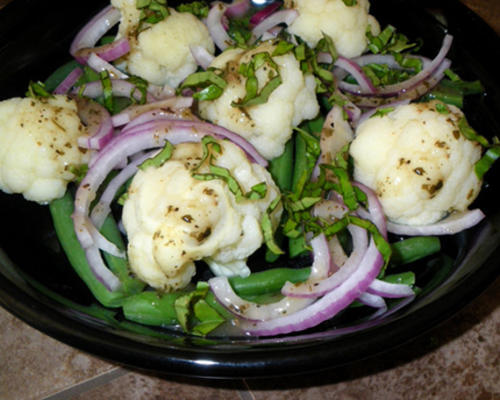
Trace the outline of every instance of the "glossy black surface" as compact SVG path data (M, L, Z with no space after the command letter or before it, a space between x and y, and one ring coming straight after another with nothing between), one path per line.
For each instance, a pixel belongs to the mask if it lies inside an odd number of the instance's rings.
M361 322L364 315L351 311L310 331L278 338L238 338L218 337L203 339L183 336L174 331L152 331L146 334L136 325L124 323L119 313L113 321L104 321L89 314L88 307L93 301L92 296L68 265L55 236L47 208L24 201L21 197L0 194L1 225L0 234L0 305L36 328L68 344L113 361L144 369L182 375L237 378L291 374L337 366L390 350L427 331L446 319L473 299L498 276L500 255L499 170L497 166L487 177L486 186L476 203L488 216L486 221L470 231L444 240L443 254L416 266L419 284L424 292L410 304L377 322ZM487 91L486 96L473 96L467 100L466 111L470 124L486 136L500 135L500 80L497 69L491 59L492 49L498 49L500 41L493 31L458 2L426 2L433 7L432 13L425 8L425 2L402 0L372 0L372 10L382 24L391 23L411 38L421 37L425 44L422 53L431 56L437 52L444 31L454 34L455 39L451 54L455 70L466 79L481 79ZM55 67L69 59L69 42L83 24L107 3L93 0L84 2L16 0L0 12L0 99L23 94L29 80L44 80ZM72 307L65 306L42 291L38 283L75 303ZM446 270L446 260L452 261Z

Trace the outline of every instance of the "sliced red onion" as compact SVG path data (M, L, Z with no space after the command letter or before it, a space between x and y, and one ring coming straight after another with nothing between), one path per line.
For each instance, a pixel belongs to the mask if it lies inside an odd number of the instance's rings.
M91 53L87 61L87 65L95 71L97 72L108 71L112 79L127 79L128 75L124 73L102 58L95 53Z
M334 265L331 257L327 239L325 235L323 233L313 238L310 243L314 257L313 263L311 267L311 271L308 279L316 280L323 279L327 277L330 273L337 269Z
M93 224L89 222L86 225L93 240L93 244L98 248L114 256L121 258L125 258L125 252L121 250L113 243L103 236L99 231Z
M153 97L154 98L160 100L172 97L176 95L176 90L172 87L170 85L166 84L162 86L159 85L155 85L150 83L148 86L148 91Z
M353 248L351 253L341 268L332 275L327 278L319 280L308 279L304 282L294 284L287 282L283 287L281 291L283 295L293 297L317 297L325 295L340 286L346 281L360 268L360 264L364 258L367 250L368 242L366 230L356 226L350 225L348 229L352 236Z
M282 23L286 24L288 26L292 24L298 16L298 12L294 9L286 9L274 13L260 22L260 23L253 28L252 34L256 39L261 38L264 33L278 25Z
M98 103L81 97L76 97L75 99L78 105L78 113L81 120L87 127L88 134L78 138L78 143L80 147L92 149L100 149L106 145L111 139L114 132L111 117L108 111Z
M227 5L221 2L214 2L209 12L206 20L206 24L213 41L219 49L223 51L229 46L233 45L234 43L227 33L222 23L222 19L227 9Z
M377 276L383 264L383 260L381 255L378 251L375 244L371 238L370 244L366 252L357 269L338 287L307 307L290 315L267 321L257 322L242 322L241 326L248 334L259 336L266 336L290 333L296 331L301 331L315 326L333 317L346 308L363 293L364 293L370 284Z
M227 5L227 8L225 12L225 15L230 18L238 18L242 17L250 10L251 6L250 1L248 0L234 0L232 3Z
M404 69L395 59L393 55L385 54L366 54L352 59L355 63L361 67L370 64L384 64L393 69ZM422 69L427 68L431 61L429 58L421 56L407 56L407 58L420 60L422 63Z
M368 207L366 211L361 208L360 207L357 211L360 216L361 217L370 221L375 224L380 234L387 240L387 227L385 215L381 204L378 198L373 190L362 184L358 182L354 182L353 185L359 188L366 194L367 198Z
M373 94L377 92L377 90L369 78L365 74L362 70L360 66L350 59L346 58L342 56L339 56L334 65L339 68L341 68L348 72L357 81L359 88L359 92L356 94ZM339 87L343 89L342 84L344 82L339 82Z
M391 103L398 102L406 99L413 100L418 98L424 95L433 89L444 77L444 71L448 69L451 65L451 60L445 59L435 72L427 79L410 89L401 91L401 92L389 97L383 97L386 96L377 94L372 96L368 96L348 94L349 98L359 107L368 108L377 107Z
M90 267L92 271L98 280L110 291L114 291L118 289L121 285L120 280L108 269L103 260L99 250L96 246L92 246L85 249L85 253Z
M240 297L236 294L231 286L227 277L220 276L220 277L211 278L208 282L213 293L219 303L232 313L246 320L253 321L265 321L270 320L295 313L311 304L315 300L311 299L284 298L277 302L266 304L260 304L248 301Z
M414 87L418 85L423 81L429 78L438 68L443 62L452 45L453 39L452 35L446 34L443 40L442 45L440 50L434 59L424 68L417 74L410 78L404 82L399 84L389 85L378 89L378 93L383 94L387 94L392 95L400 92Z
M360 295L357 300L363 304L373 308L382 309L385 311L387 307L385 300L379 295L373 294L366 292Z
M386 282L381 280L375 279L370 285L367 290L368 293L376 295L387 298L398 298L411 296L415 295L411 287L405 284L393 283Z
M268 164L267 160L260 155L253 145L252 145L241 136L227 129L220 126L201 121L165 119L164 118L154 121L150 121L133 127L133 129L127 130L127 132L132 131L137 132L154 130L159 131L167 131L173 128L187 130L191 130L196 133L201 133L202 136L206 134L215 136L219 138L227 138L242 149L252 161L266 168Z
M123 97L132 97L138 101L142 100L142 94L137 88L134 84L125 80L117 79L111 79L112 89L114 96ZM95 99L103 95L103 89L101 81L93 81L85 84L82 91L79 87L73 89L72 93ZM146 94L148 103L156 100L149 92Z
M83 70L81 68L77 67L78 68L73 69L66 77L56 88L53 92L55 94L64 94L68 93L78 80L83 74Z
M148 152L134 159L124 168L108 183L99 200L93 208L91 215L91 220L97 228L101 227L111 210L110 206L115 197L116 194L120 187L131 177L137 172L138 166L147 159L152 157L156 152Z
M479 223L485 216L483 212L479 209L474 209L461 212L456 212L449 215L449 216L438 222L433 224L416 226L398 224L388 221L387 226L389 232L396 234L412 236L425 235L452 235L472 227Z
M193 97L171 97L166 99L149 103L142 105L133 105L126 108L121 113L114 116L114 126L118 126L127 125L122 129L127 130L133 127L146 122L167 117L171 119L185 119L192 116L192 113L188 110L193 104ZM124 124L120 122L125 121Z
M190 51L197 65L199 66L205 70L209 67L212 62L214 58L214 55L209 52L205 47L197 45L193 45L191 46L190 47Z
M86 49L94 48L99 39L109 30L120 21L121 15L120 11L112 6L109 6L105 8L89 21L79 32L74 39L70 47L70 54L79 60L84 62L89 54L84 54L80 55L79 53ZM106 55L107 50L103 51ZM98 51L98 54L104 55ZM111 60L104 57L108 61ZM98 49L94 49L95 52Z
M127 54L130 50L130 46L129 42L127 38L122 38L118 40L98 47L79 50L76 54L76 58L79 62L83 63L86 61L88 64L89 59L92 54L97 55L105 62L113 61Z
M277 1L273 1L273 2L263 8L255 13L250 19L250 22L249 20L251 26L255 26L257 25L267 18L281 7L282 3L283 2Z

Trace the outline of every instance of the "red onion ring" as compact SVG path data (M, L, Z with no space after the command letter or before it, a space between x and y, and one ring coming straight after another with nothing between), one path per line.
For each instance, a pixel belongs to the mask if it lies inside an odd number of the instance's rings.
M433 224L417 226L398 224L388 221L387 226L389 232L396 234L412 236L423 235L451 235L473 227L486 217L480 209L474 209L461 212L456 212L449 215L449 216L438 222Z
M65 94L69 92L70 90L78 80L83 74L83 70L81 68L77 67L77 68L73 69L59 85L54 89L53 93L56 94Z
M293 314L267 321L257 322L242 322L241 326L248 334L258 336L266 336L290 333L296 331L301 331L315 326L326 320L330 319L350 305L353 301L359 297L360 293L364 293L370 284L377 276L383 264L383 260L381 255L378 251L375 244L371 238L370 244L361 261L358 269L351 274L342 284L309 306Z
M81 120L87 127L88 134L78 137L78 145L81 147L91 149L100 149L106 145L111 139L114 132L111 117L108 111L98 103L81 97L75 97L78 107L78 113Z
M162 118L158 120L149 121L139 125L135 126L129 130L121 131L124 133L156 130L157 132L166 131L174 127L179 129L190 130L196 133L202 132L202 135L209 134L221 138L227 138L242 149L252 161L266 168L268 164L267 160L260 155L253 145L252 145L241 136L227 129L220 126L201 121L185 120L177 120L169 118Z
M270 29L282 23L286 24L288 26L292 24L298 16L298 12L294 9L287 9L276 12L272 14L268 17L263 20L257 25L252 29L252 35L257 39L261 37L266 32Z
M224 15L230 18L238 18L242 17L250 10L251 6L251 4L249 0L233 0L232 4L227 5L227 8Z
M275 1L258 11L251 17L249 22L251 26L255 26L257 25L267 18L276 11L282 6L282 2L278 1Z
M250 321L265 321L275 319L284 315L289 315L303 309L312 303L315 299L310 299L284 298L277 302L266 304L260 304L248 301L243 299L236 294L231 286L227 277L220 276L220 277L211 278L208 282L213 293L219 303L224 306L227 310L241 318Z
M201 67L205 70L209 67L212 62L214 58L214 54L213 56L205 47L196 45L197 46L193 45L194 46L190 46L190 51L197 65Z
M147 159L152 157L157 151L146 153L134 159L113 178L106 187L99 200L93 208L90 216L93 223L97 228L101 227L111 210L110 206L115 197L117 191L126 181L136 173L139 165Z
M362 228L355 226L349 226L348 229L351 234L353 243L353 249L349 257L341 267L341 268L332 275L327 278L318 280L316 279L308 279L304 282L293 284L290 282L285 283L281 291L282 295L293 297L319 297L325 295L339 287L353 275L360 266L368 247L367 232Z
M115 127L125 125L124 130L127 130L133 127L146 122L167 117L171 119L186 119L186 109L189 109L193 103L193 97L171 97L166 99L149 103L142 105L133 105L126 108L120 113L113 116L113 123ZM188 116L191 116L190 112Z
M206 25L213 40L217 47L222 51L234 43L227 33L222 23L222 19L227 9L227 5L221 2L214 2L208 14L206 21Z
M117 79L111 79L112 89L114 96L125 97L129 97L133 96L137 101L141 100L142 94L135 85L125 80ZM73 89L72 93L76 95L80 95L94 99L99 97L103 95L103 89L101 81L94 81L85 84L82 91L80 86ZM149 92L146 94L148 103L156 100Z
M411 296L415 295L411 287L405 284L391 283L375 279L370 285L367 290L367 293L387 298L398 298Z
M113 53L114 50L110 51L113 47L109 45L106 45L102 47L93 48L100 38L110 29L120 21L121 15L120 11L112 6L108 6L91 19L78 33L71 44L70 49L70 54L80 62L84 63L89 54L87 49L95 48L91 51L95 51L108 61L113 60L107 58L107 53L109 52ZM121 42L118 46L122 46Z
M127 79L128 75L124 73L105 60L95 53L91 53L88 58L87 65L92 69L97 72L108 71L112 79Z
M339 68L343 69L349 73L358 83L357 87L359 88L357 94L374 94L378 92L378 90L373 84L369 78L367 77L358 64L351 60L342 56L339 56L334 65ZM339 84L339 88L346 89L342 86L344 82L341 81Z
M387 310L387 306L385 301L381 296L376 294L372 294L368 292L365 292L360 295L357 300L363 304L370 307L385 310L383 311Z

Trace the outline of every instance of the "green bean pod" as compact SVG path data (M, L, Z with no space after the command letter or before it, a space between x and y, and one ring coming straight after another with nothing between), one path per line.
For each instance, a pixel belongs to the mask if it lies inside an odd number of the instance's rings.
M425 257L439 252L441 247L439 238L430 236L422 236L420 237L414 237L399 241L391 244L392 249L391 266L394 266L411 263Z

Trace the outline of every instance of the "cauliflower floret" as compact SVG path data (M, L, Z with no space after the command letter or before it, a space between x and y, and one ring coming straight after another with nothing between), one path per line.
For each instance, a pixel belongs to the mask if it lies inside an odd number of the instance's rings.
M468 140L460 132L458 122L464 117L462 112L454 106L446 106L447 112L437 110L444 104L433 101L426 103L418 103L399 106L386 115L373 117L360 124L350 148L350 152L354 160L354 178L374 190L379 197L385 213L392 222L410 225L424 225L434 223L454 211L463 211L470 205L480 191L481 183L474 171L474 164L481 158L481 147L477 142Z
M255 183L266 182L268 190L264 199L236 201L235 196L222 179L199 180L192 177L192 170L199 162L203 153L201 143L186 143L177 145L171 158L160 167L150 167L137 173L132 181L123 210L123 223L129 240L128 253L131 269L143 280L153 287L168 290L175 290L185 287L190 281L195 272L194 261L204 259L216 275L236 275L245 276L250 273L245 260L264 243L259 219L279 192L266 169L249 161L241 149L228 141L220 142L222 150L215 160L216 165L227 168L246 194ZM277 208L271 217L276 227L282 208ZM208 173L208 167L205 162L195 173Z
M235 132L245 138L254 145L261 155L268 159L279 156L284 150L284 145L291 136L293 127L297 126L303 120L314 118L320 110L315 93L315 81L312 75L304 75L296 58L290 53L272 58L278 67L282 82L271 94L265 103L248 107L234 107L230 104L244 98L246 93L245 83L246 79L238 72L241 64L250 62L255 54L265 52L272 54L275 47L272 43L266 42L251 50L233 49L227 50L213 60L211 66L223 70L227 85L220 97L211 101L200 101L199 106L199 113L201 117ZM269 80L270 68L268 64L256 70L256 75L259 85L259 91Z
M77 138L81 135L86 133L86 129L82 124L78 115L75 101L63 95L58 95L53 98L44 99L22 98L14 98L0 102L0 189L7 193L22 193L26 199L42 203L46 203L63 195L68 182L74 179L74 174L70 171L69 166L87 163L88 156L87 151L78 147Z
M167 84L171 86L176 87L190 74L197 70L197 65L190 51L190 46L203 46L209 53L213 54L215 50L214 44L205 25L191 13L179 13L173 9L169 9L170 15L163 20L146 28L137 35L140 13L137 9L135 0L112 0L112 5L120 10L122 14L119 30L117 38L128 36L131 48L130 52L126 57L126 68L130 73L143 78L154 84L161 85Z
M289 8L294 8L299 12L299 16L288 28L289 32L302 38L312 48L316 46L319 41L323 37L323 33L331 37L339 54L348 57L356 57L363 53L367 45L366 32L369 26L372 33L377 36L380 32L380 27L375 18L369 14L370 5L368 0L357 0L355 5L347 6L343 0L287 0L284 5Z

